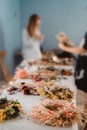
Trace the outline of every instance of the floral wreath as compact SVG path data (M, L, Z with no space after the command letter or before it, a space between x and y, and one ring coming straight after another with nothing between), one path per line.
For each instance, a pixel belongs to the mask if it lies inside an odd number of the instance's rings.
M8 98L1 98L0 101L0 123L4 121L5 120L13 119L13 118L17 117L20 113L22 106L21 108L21 104L17 101L11 100L6 99Z
M47 99L45 100L41 103L33 107L32 111L31 112L28 116L34 120L38 123L51 126L64 127L69 127L75 124L76 123L81 125L82 127L84 121L85 123L86 119L85 118L77 107L73 104L68 103L67 101L59 100L51 100Z

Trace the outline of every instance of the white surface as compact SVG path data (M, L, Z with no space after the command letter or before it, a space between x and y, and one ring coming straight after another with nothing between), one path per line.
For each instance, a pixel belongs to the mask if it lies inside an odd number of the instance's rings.
M35 122L31 120L27 120L27 118L25 115L23 119L21 119L13 120L4 122L3 124L0 124L0 130L77 130L77 125L73 126L70 128L65 128L67 129L63 128L55 128L47 126L43 126L35 123ZM21 93L17 93L16 95L7 95L8 98L11 99L18 100L22 105L25 112L30 112L33 106L37 103L41 101L41 97L39 96L26 96ZM3 96L6 96L6 92L5 94L4 92Z
M44 126L36 123L30 119L31 120L27 120L27 118L25 115L24 117L20 119L20 118L14 120L8 121L6 121L2 124L0 124L0 130L78 130L77 124L72 126L73 127L67 128L56 128L48 126ZM7 97L10 99L18 100L22 105L25 112L28 113L29 113L34 105L42 100L43 99L39 96L26 96L24 95L20 92L16 94L12 95L8 95L7 93L8 92L4 90L2 97L6 96ZM70 88L75 90L74 78L75 77L71 76L66 80L63 80L59 81L61 82L57 81L58 84L58 82L62 84L65 84ZM23 81L29 82L28 78L27 80L25 80ZM74 104L76 102L75 98L74 100Z

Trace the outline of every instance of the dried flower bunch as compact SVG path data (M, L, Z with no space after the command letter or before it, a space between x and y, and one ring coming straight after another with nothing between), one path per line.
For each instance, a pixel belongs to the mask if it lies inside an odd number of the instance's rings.
M64 32L60 32L57 36L57 37L59 41L60 42L64 42L66 46L73 47L74 46L72 42Z
M59 100L51 100L47 99L45 100L39 104L33 107L33 108L30 114L29 113L29 117L36 121L38 123L51 126L64 127L69 127L75 124L76 123L81 125L83 124L83 120L85 120L85 118L83 118L83 116L79 109L73 104L68 103L67 101Z
M74 91L69 89L69 88L66 87L68 86L58 85L56 86L51 86L53 87L47 86L39 87L38 90L39 94L44 97L47 98L54 99L58 99L63 100L72 101L72 100L74 97Z
M0 101L0 123L4 121L5 120L7 120L12 119L18 116L19 115L22 108L20 103L18 101L10 100L6 99L8 98L1 98Z
M25 82L22 82L20 88L21 86L21 90L24 95L39 95L39 93L37 91L37 85L33 84L34 83L30 84L26 84Z

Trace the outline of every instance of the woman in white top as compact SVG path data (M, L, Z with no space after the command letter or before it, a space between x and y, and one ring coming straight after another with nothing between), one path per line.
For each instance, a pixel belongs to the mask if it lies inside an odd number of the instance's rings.
M31 16L29 20L29 22L27 28L26 27L23 31L22 37L23 47L23 52L22 50L23 54L23 58L26 60L30 61L34 60L38 60L41 59L42 55L40 50L40 46L43 41L44 37L44 35L40 33L40 29L41 21L40 17L37 15L35 14Z

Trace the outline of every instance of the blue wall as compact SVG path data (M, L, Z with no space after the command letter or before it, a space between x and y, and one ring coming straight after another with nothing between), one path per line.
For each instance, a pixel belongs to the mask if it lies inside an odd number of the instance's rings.
M8 62L10 65L12 71L13 69L13 57L15 50L20 48L21 47L20 40L20 14L19 16L20 10L20 0L0 0L0 50L4 49L7 50L8 55L7 56ZM18 12L18 16L16 15Z
M82 38L84 33L87 29L87 8L86 10L87 4L87 0L21 0L21 30L25 27L28 21L29 16L34 13L35 13L39 14L42 18L42 31L45 35L44 48L47 49L55 47L57 47L57 41L55 37L58 32L63 31L71 38L76 45L78 45Z
M21 35L22 29L26 26L30 15L34 13L35 13L39 14L42 18L42 31L45 35L45 40L43 46L45 49L49 49L57 47L57 43L56 34L61 31L64 31L71 39L77 45L78 45L82 38L84 33L87 29L87 0L0 0L0 50L4 49L7 50L8 54L7 58L11 68L12 71L13 67L13 57L15 50L20 49L22 45L21 42Z

